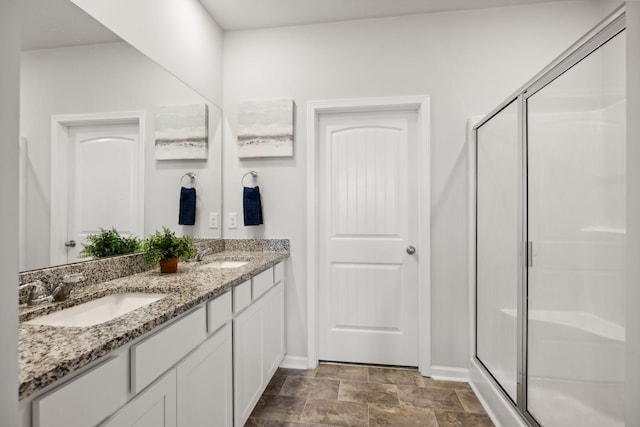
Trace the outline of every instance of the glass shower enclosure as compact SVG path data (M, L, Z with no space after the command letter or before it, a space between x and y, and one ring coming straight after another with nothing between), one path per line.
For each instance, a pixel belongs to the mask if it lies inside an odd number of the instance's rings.
M624 418L625 315L624 311L626 202L625 107L625 37L624 9L619 9L493 112L475 126L476 217L475 344L474 358L526 423L536 426L623 426Z

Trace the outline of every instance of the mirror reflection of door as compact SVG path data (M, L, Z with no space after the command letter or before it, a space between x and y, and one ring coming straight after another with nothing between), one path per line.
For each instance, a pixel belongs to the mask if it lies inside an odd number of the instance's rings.
M56 245L57 250L52 250L52 263L56 264L77 262L81 258L80 253L88 235L97 233L102 229L114 228L121 234L143 236L143 179L140 173L142 156L138 121L118 121L102 120L93 121L88 124L80 123L65 126L59 145L60 162L66 163L66 167L60 169L60 181L66 181L66 189L52 195L58 202L57 215L52 215L52 234L52 249Z

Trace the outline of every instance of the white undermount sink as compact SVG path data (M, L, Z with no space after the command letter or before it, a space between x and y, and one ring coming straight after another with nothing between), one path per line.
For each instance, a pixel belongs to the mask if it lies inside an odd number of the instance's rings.
M125 293L109 295L81 304L42 316L23 322L25 324L70 327L87 327L103 323L130 312L136 309L152 303L166 296L166 294L152 293Z
M209 263L199 266L199 269L227 269L238 268L248 263L248 261L214 261Z

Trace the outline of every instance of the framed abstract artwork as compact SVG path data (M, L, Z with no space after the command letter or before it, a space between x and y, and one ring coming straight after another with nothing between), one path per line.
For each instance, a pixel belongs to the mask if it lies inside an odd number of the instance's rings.
M293 157L294 119L294 103L292 99L274 99L270 100L255 100L242 102L238 106L238 134L237 138L239 158L286 157Z
M202 159L206 160L208 156L208 104L196 104L194 105L160 107L155 116L155 160Z

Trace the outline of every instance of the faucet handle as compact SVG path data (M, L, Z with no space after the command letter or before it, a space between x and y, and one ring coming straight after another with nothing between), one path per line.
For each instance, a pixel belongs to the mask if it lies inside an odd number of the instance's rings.
M47 296L47 292L43 282L39 280L35 281L22 286L26 287L30 287L27 303L29 305L36 305L43 302L49 302L52 300L52 296Z
M51 296L54 301L59 302L64 301L74 295L74 290L72 286L74 282L63 282L56 287L53 292Z
M32 288L39 285L42 286L44 286L44 282L41 280L38 280L24 284L21 283L23 282L19 282L19 288L20 290Z
M45 296L46 296L46 291L42 283L34 283L30 290L29 296L31 300Z

